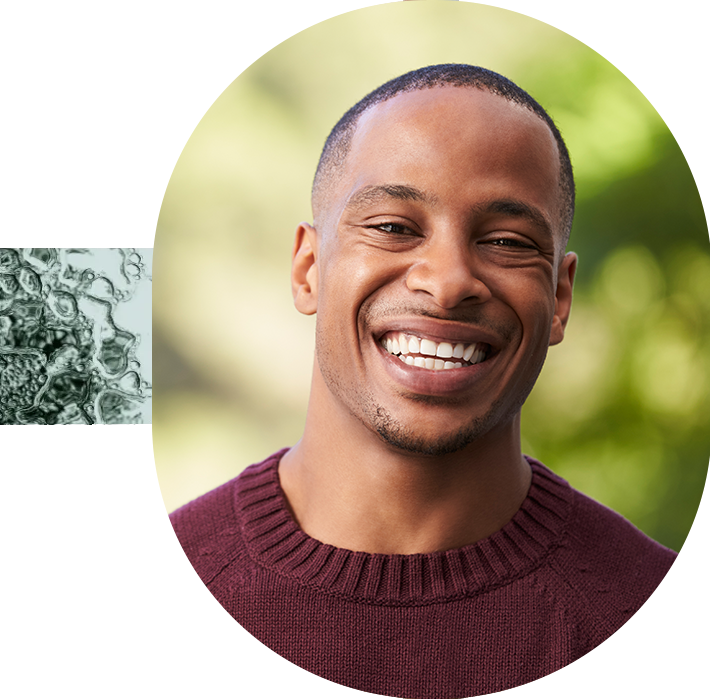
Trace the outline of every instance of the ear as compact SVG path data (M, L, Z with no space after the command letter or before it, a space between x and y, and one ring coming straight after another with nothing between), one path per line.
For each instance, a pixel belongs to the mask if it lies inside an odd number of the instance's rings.
M558 279L555 300L555 313L553 317L550 336L550 345L555 345L560 343L563 339L566 326L569 318L572 301L574 279L576 271L578 258L575 253L570 252L565 255L560 264L558 272Z
M316 313L318 284L317 252L318 234L312 226L306 223L301 223L297 228L292 255L292 265L291 278L292 292L296 309L307 316Z

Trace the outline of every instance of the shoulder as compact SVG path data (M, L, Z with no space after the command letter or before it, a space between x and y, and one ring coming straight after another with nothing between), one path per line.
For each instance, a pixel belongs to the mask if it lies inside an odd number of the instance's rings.
M578 491L573 490L574 498L566 530L555 558L560 567L558 571L572 587L576 589L589 604L591 612L597 602L610 612L612 607L625 617L632 614L642 606L661 582L673 563L677 554L653 540L620 515Z
M568 532L569 541L604 568L615 569L622 567L628 570L635 567L638 573L662 578L675 559L676 553L653 540L622 516L589 497L575 490L575 502Z
M170 520L176 535L185 553L201 579L208 584L227 566L243 554L244 546L240 520L238 515L237 500L241 485L252 475L273 467L280 456L280 452L260 463L250 466L232 480L203 495L181 507L170 514Z
M238 477L192 501L171 513L170 520L178 540L190 562L202 580L207 584L232 560L238 555L239 526L234 514L233 499Z
M547 483L554 484L557 497L565 503L564 511L560 510L555 542L532 578L537 587L560 612L579 652L583 654L600 643L626 623L644 604L662 581L676 558L676 553L653 540L620 515L573 488L561 478L535 460L529 459L534 471Z

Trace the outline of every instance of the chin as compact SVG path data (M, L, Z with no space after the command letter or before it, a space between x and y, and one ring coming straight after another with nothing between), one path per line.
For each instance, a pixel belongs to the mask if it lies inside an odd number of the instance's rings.
M431 456L443 456L458 452L462 450L485 435L491 428L493 410L487 415L473 420L454 431L427 432L412 428L398 421L382 407L378 406L372 416L372 425L382 440L390 446L409 454Z

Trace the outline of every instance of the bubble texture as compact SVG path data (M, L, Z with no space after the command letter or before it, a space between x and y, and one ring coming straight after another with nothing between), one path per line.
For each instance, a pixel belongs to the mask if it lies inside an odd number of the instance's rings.
M142 341L149 339L118 325L116 319L121 305L131 301L140 285L151 281L143 256L134 248L89 249L85 248L0 248L0 425L39 424L125 424L146 422L153 390L135 353Z

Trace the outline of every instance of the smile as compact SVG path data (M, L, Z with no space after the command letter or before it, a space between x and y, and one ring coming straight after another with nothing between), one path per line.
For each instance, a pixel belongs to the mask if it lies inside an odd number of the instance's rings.
M380 342L387 352L397 357L404 363L411 366L438 371L461 368L478 364L486 359L489 346L485 343L441 342L401 332L389 332L382 337Z

